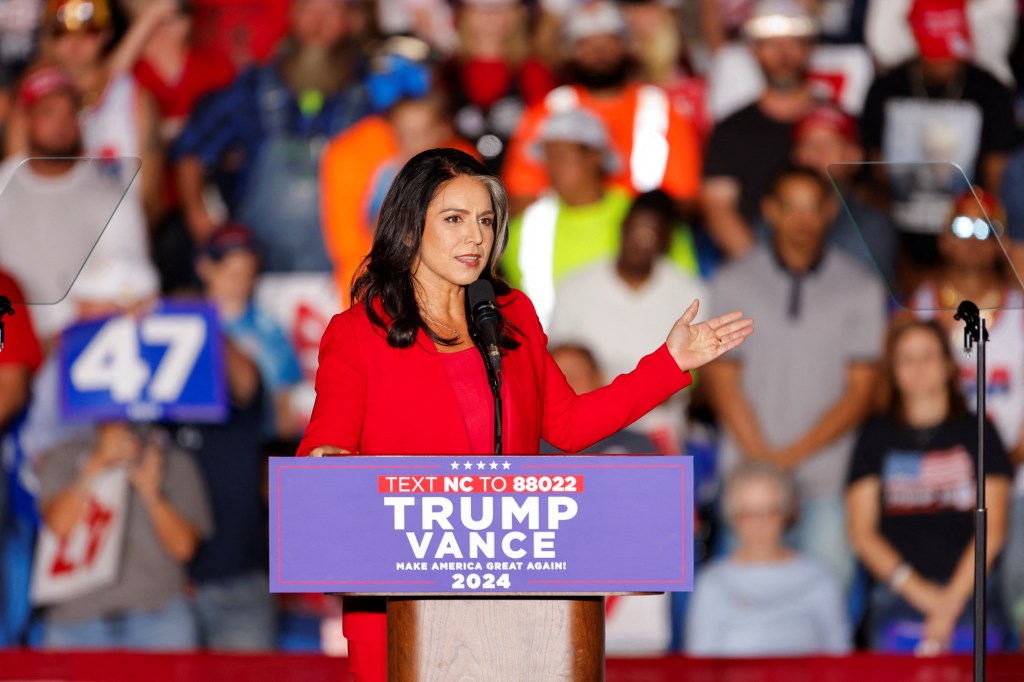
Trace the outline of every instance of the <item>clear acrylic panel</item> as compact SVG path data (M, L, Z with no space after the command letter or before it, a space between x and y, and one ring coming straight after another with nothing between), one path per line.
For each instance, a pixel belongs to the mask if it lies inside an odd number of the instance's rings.
M955 311L964 300L972 300L982 311L1024 307L1024 284L1012 257L1012 244L1006 232L998 201L970 181L968 175L959 165L949 162L861 162L829 166L829 177L842 202L842 209L856 228L894 302L904 309L915 311ZM863 207L865 200L850 188L849 178L869 176L888 191L885 200L889 221L885 230L880 230L877 222L868 226ZM896 263L892 263L893 243L898 243L900 256Z
M11 293L0 291L16 304L53 305L64 299L110 224L141 167L141 160L133 157L107 158L49 158L33 157L9 167L10 162L0 165L0 269L13 277L22 290L23 298L17 301ZM116 253L120 248L118 230L111 230L109 250Z

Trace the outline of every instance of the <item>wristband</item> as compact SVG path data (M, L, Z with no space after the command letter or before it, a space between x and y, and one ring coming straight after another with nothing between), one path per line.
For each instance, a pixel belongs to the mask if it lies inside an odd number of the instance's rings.
M908 563L903 562L893 571L889 579L889 586L891 590L897 594L901 594L903 588L911 576L913 569Z

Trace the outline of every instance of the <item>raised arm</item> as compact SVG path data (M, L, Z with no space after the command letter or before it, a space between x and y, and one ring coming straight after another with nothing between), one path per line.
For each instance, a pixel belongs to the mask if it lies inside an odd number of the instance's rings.
M702 366L741 344L753 330L753 322L736 311L698 324L692 324L697 314L699 303L695 300L675 324L663 346L641 359L634 371L617 377L609 385L581 396L576 395L549 354L545 353L544 412L542 430L543 437L558 448L570 452L578 451L631 424L692 381L689 371ZM536 332L546 341L538 322Z

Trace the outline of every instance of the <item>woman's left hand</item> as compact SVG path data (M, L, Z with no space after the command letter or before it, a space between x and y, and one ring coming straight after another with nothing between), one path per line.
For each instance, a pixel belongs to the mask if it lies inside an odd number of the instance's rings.
M743 318L741 312L733 312L696 324L691 324L697 315L700 301L694 300L671 330L666 342L668 349L680 368L685 371L697 369L742 344L747 336L753 333L753 319Z

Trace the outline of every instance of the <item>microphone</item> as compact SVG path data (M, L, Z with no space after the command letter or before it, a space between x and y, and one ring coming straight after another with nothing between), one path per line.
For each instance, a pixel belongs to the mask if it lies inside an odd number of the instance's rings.
M468 285L468 301L473 323L481 338L486 358L497 379L499 386L501 381L502 361L498 340L498 325L500 317L496 301L496 295L492 284L489 280L479 279Z

